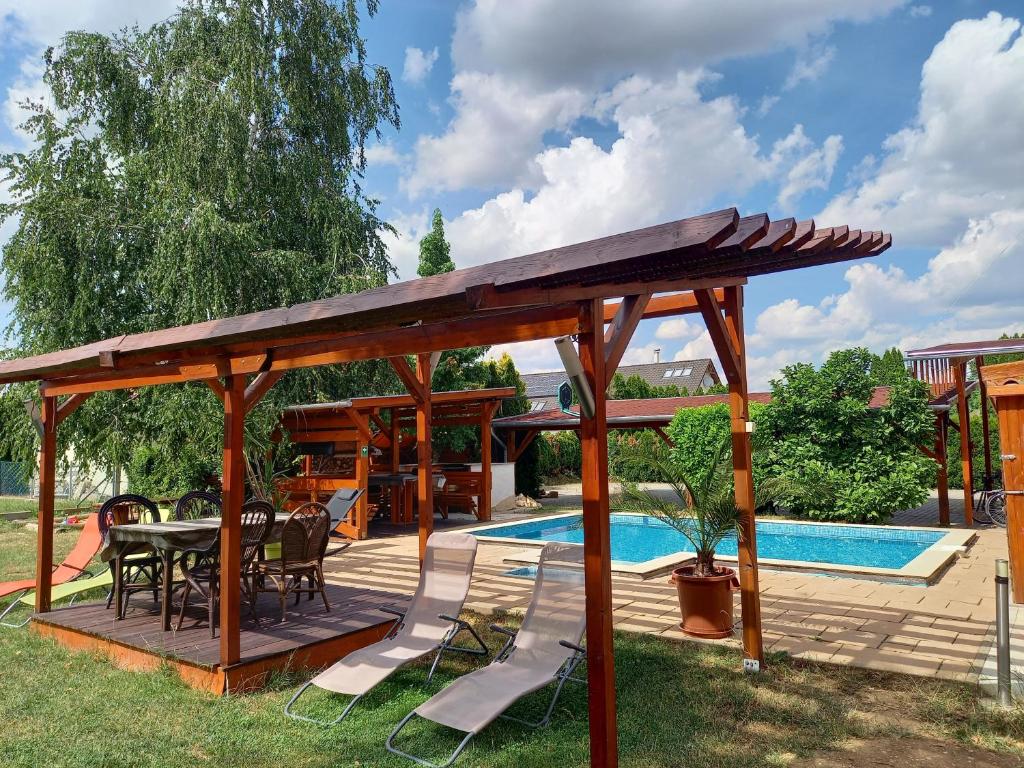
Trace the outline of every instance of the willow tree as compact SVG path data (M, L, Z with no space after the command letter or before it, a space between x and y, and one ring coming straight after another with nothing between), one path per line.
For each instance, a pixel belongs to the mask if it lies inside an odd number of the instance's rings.
M368 63L356 0L188 0L174 16L147 29L131 28L112 35L73 31L44 55L44 81L51 95L46 103L24 104L31 149L1 158L14 198L0 213L19 222L2 255L7 297L13 304L8 354L35 354L117 336L297 303L382 285L392 272L381 235L391 229L359 186L365 165L364 144L386 125L400 125L389 71ZM137 450L146 449L165 461L216 465L222 413L220 404L204 386L192 384L93 396L62 428L62 441L73 444L78 459L119 466ZM382 368L366 364L291 374L274 389L261 408L267 420L282 403L324 399L394 384ZM24 418L12 419L33 388L11 387L3 394L1 450L30 456L32 436ZM366 0L368 13L376 12L377 0Z

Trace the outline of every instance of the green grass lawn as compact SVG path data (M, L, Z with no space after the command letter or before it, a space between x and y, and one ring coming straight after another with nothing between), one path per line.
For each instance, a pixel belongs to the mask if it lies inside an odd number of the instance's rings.
M38 500L34 498L18 497L0 497L0 513L15 512L29 512L33 514L37 513L38 509ZM88 506L90 502L80 502L75 500L63 499L55 499L55 510L60 510L76 508L83 506Z
M947 749L969 749L979 765L1010 765L1024 759L1024 710L997 710L983 704L973 687L774 657L760 677L743 676L736 650L625 633L615 635L621 764L635 768L749 768L799 766L832 750L884 737L941 751L933 765L946 765ZM280 711L302 677L281 674L265 692L221 698L188 689L170 670L148 673L119 671L100 655L70 652L25 630L0 630L0 662L3 666L4 691L0 699L0 764L7 766L174 768L197 765L240 767L412 766L384 750L386 734L407 712L478 662L453 659L442 664L443 674L426 686L424 664L405 669L361 702L343 725L328 729L286 719ZM512 768L573 767L588 765L586 686L569 684L549 728L535 732L513 723L498 722L479 736L456 765ZM422 723L403 731L402 746L438 760L459 741L453 733ZM27 544L25 533L0 527L0 556L10 577L31 572L30 557L18 556L19 567L11 567L6 556ZM340 699L317 692L303 704L307 714L340 713ZM514 714L535 718L544 711L547 691L520 702ZM501 639L485 631L489 645L497 648ZM492 617L474 616L476 625L483 628Z

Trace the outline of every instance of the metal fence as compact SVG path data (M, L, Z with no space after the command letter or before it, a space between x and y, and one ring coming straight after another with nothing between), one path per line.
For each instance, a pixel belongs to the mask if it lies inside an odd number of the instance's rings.
M32 486L29 468L24 464L18 462L0 461L0 496L32 496Z

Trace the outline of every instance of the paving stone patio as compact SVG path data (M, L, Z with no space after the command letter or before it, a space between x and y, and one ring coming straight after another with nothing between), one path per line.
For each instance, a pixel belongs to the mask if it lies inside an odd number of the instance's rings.
M978 528L976 542L931 586L896 584L863 579L761 569L763 627L766 649L808 659L973 682L990 682L995 613L994 560L1008 556L1004 530ZM382 589L414 591L417 579L417 537L411 533L359 542L330 562L328 581L379 584ZM613 578L614 626L620 630L656 634L681 641L698 642L678 631L678 605L674 587L663 576L645 581ZM512 567L502 561L523 548L487 543L481 545L468 608L481 612L522 611L528 601L533 581L504 575ZM897 515L899 524L935 524L937 510L934 498L921 508ZM1013 656L1024 662L1024 612L1016 610L1013 631ZM545 505L547 511L578 507L570 486L565 488L558 503ZM955 520L961 521L962 500L951 499ZM1018 669L1017 680L1024 680L1024 669ZM738 645L738 639L719 641ZM500 516L524 518L520 514Z

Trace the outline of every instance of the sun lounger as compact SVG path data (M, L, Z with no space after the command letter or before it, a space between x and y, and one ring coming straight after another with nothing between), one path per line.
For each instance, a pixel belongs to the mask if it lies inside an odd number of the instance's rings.
M455 761L472 738L499 716L533 727L543 727L548 724L563 686L586 656L580 645L585 627L585 593L582 568L583 546L553 542L547 544L542 551L531 602L519 631L515 633L492 624L492 629L508 635L508 642L492 663L460 678L411 712L400 722L385 742L388 750L429 768L445 768ZM464 733L464 738L446 762L438 765L398 749L394 744L395 737L416 716ZM556 684L554 694L543 718L534 723L502 714L517 700L552 683Z
M472 626L458 618L469 589L478 543L473 535L439 531L429 538L418 587L405 614L388 608L380 609L398 617L392 630L385 639L349 654L304 685L286 705L285 714L292 718L327 725L340 723L363 696L403 665L436 652L427 680L431 678L443 653L447 650L486 656L488 649ZM293 713L292 707L302 694L312 685L335 693L354 696L340 716L332 721L321 721ZM469 648L453 645L454 639L464 631L468 631L481 647Z
M87 519L75 545L72 550L60 565L55 566L51 576L51 584L55 587L83 577L91 577L93 574L85 570L102 546L102 538L100 534L97 514L90 514ZM15 595L8 606L0 614L0 623L21 599L33 591L36 585L35 578L0 583L0 598Z
M53 587L51 591L51 605L63 600L68 600L68 606L73 605L79 596L89 591L102 588L108 590L112 587L113 579L109 569L105 569L98 574L87 578L82 578ZM13 602L2 615L6 616L7 612L17 604L31 608L34 608L34 592L30 593ZM16 628L25 626L31 619L31 614L19 623L0 621L0 626Z

